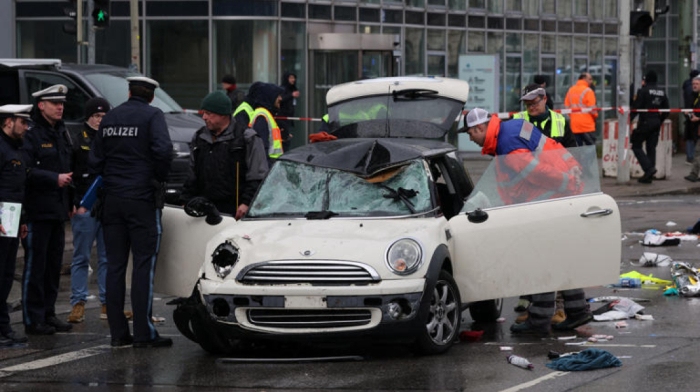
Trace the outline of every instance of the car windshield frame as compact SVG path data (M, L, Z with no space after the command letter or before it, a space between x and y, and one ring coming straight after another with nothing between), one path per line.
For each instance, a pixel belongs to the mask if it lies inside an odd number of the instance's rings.
M432 139L443 138L452 127L463 109L463 103L457 100L440 95L437 91L425 89L412 89L408 88L385 94L364 96L342 101L329 106L328 111L331 134L341 138L365 138L406 137Z
M290 161L279 161L273 166L251 203L246 219L320 219L347 218L388 217L424 215L434 210L431 181L428 166L424 159L418 158L391 167L367 179L346 171L325 167Z
M113 70L115 71L97 72L90 73L83 75L114 108L120 105L128 100L128 84L127 77L138 76L144 76L134 72ZM183 108L161 88L157 88L154 93L154 98L151 105L160 109L165 113L180 113L184 112Z

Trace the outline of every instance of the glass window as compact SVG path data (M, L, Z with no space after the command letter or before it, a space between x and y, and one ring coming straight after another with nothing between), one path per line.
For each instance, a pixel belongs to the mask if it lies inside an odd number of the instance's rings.
M481 53L485 52L485 33L480 31L468 31L468 52L474 52Z
M146 2L146 12L148 16L208 16L208 3L205 1L179 1L157 2ZM222 7L217 7L223 0L219 0L219 3L215 3L215 9L219 10ZM240 2L245 4L245 1ZM235 8L240 9L240 6Z
M215 74L212 79L217 82L226 74L231 74L236 77L238 86L246 89L255 81L260 81L272 83L277 83L277 61L278 57L277 40L277 22L269 20L215 20L213 34L215 42L213 46L215 51L213 57Z
M589 41L589 72L593 78L593 84L595 87L602 86L604 82L603 77L603 38L591 37ZM596 102L603 102L603 97L604 89L600 88L595 88ZM601 119L602 115L597 118Z
M434 55L430 54L432 55L428 55L428 75L435 76L445 76L445 55Z
M458 77L458 67L459 55L466 53L466 32L462 30L448 30L448 68L447 72L449 77Z
M583 17L588 16L588 4L588 0L574 0L574 16L576 16Z
M146 74L152 77L185 108L198 108L202 99L209 91L207 87L209 76L209 61L208 22L204 20L152 20L147 23L148 29L148 38L146 54Z
M401 27L399 26L386 26L386 25L382 27L383 34L390 34L401 35Z
M280 44L281 48L280 53L280 63L282 74L289 72L296 74L296 85L300 94L296 101L294 116L307 117L308 114L306 104L307 99L306 62L306 23L302 22L281 21L280 26ZM305 139L302 135L306 135L307 122L296 122L292 124L296 131L301 137L294 137L290 139L290 147L293 148L305 144Z
M504 38L504 34L499 32L487 32L487 49L486 53L493 54L497 54L499 58L499 72L498 74L500 78L504 74L504 61L503 54ZM498 94L498 100L499 110L504 110L503 103L504 92L504 88L502 85L502 78L499 82L500 90Z
M555 0L542 0L542 12L545 14L555 14L556 11Z
M380 34L381 29L381 25L371 25L361 24L359 25L359 29L358 31L362 34Z
M460 14L452 14L448 15L448 25L451 27L466 27L466 20L464 15Z
M485 8L485 0L469 0L469 7L472 8L481 8L481 9Z
M555 44L556 40L556 36L552 35L543 35L541 36L542 40L541 42L542 46L542 52L545 53L556 53Z
M656 21L652 27L652 38L665 38L666 36L666 26L667 18L663 17L659 17Z
M483 28L486 26L485 17L481 16L477 16L469 15L468 18L468 27L475 28Z
M506 90L506 104L505 111L520 111L520 102L522 82L521 68L522 58L518 56L506 56L505 92Z
M438 30L428 29L428 40L427 42L428 50L443 51L445 50L445 30Z
M572 16L572 7L571 0L560 0L558 1L557 2L557 15L560 17L564 18L568 18Z
M608 18L617 18L618 16L618 0L605 0L605 17Z
M545 77L548 82L546 87L546 91L550 94L551 98L555 96L555 82L554 84L556 73L556 61L554 57L541 57L541 74L545 76ZM554 103L555 105L558 103L555 99ZM560 105L564 102L559 102Z
M429 6L445 6L445 0L428 0L427 2Z
M487 0L487 10L492 13L503 13L504 11L504 6L503 1L505 0Z
M506 11L522 12L523 10L523 2L520 0L506 0Z
M428 26L445 26L446 20L446 15L443 13L428 13L427 22Z
M77 57L76 53L75 36L62 33L64 21L57 21L47 20L40 23L33 21L17 21L17 35L16 39L17 57L22 58L58 58L66 62L76 62Z
M585 37L575 36L574 39L574 53L577 54L581 54L586 55L588 54L587 45L587 38Z
M257 16L277 16L277 1L273 0L213 0L212 7L213 15L234 15ZM171 2L163 2L163 4L169 6ZM154 2L149 2L146 4L151 4Z
M130 20L110 20L110 28L97 30L95 34L95 62L101 64L108 64L123 67L128 67L131 63Z
M603 19L604 12L604 8L603 6L604 0L589 0L590 9L589 10L589 14L592 19L601 20Z
M56 84L64 84L68 90L64 107L63 120L70 122L77 122L85 119L84 105L90 97L85 92L69 79L61 75L51 73L27 72L25 80L27 91L30 94L47 88Z
M405 0L406 5L410 7L417 7L421 8L424 7L424 0Z
M302 18L306 18L306 5L298 3L281 3L281 17Z
M331 6L325 5L309 5L309 19L314 19L331 20Z
M128 83L125 77L134 76L139 76L139 74L123 69L112 69L97 73L92 73L84 75L97 90L114 108L128 100ZM161 88L157 88L154 93L154 99L151 103L151 105L160 109L165 113L174 112L181 112L182 108Z
M465 10L466 6L467 0L448 0L448 4L450 11L454 11Z
M360 3L375 4L380 4L381 2L381 0L360 0Z
M394 10L382 10L382 21L385 23L396 23L398 24L403 23L403 16L402 11Z
M422 12L412 11L406 11L405 14L405 18L406 24L412 24L423 25L424 23L424 15L426 15Z
M512 53L514 52L518 53L521 51L522 43L522 35L518 33L506 33L506 52ZM529 47L528 50L532 50Z
M539 36L535 34L524 34L524 45L526 49L523 52L523 62L522 66L523 72L523 86L533 82L534 75L538 74L539 68Z
M380 9L376 8L360 8L359 19L364 22L379 22L380 20Z
M617 52L618 42L617 38L605 38L605 55L608 56L617 56ZM651 43L650 41L646 41L644 45Z
M539 14L539 0L523 0L521 1L522 5L522 10L524 15L529 16L538 16Z
M573 72L572 67L572 53L571 49L572 41L571 37L559 36L557 42L557 74L556 83L557 87L556 89L557 95L554 99L559 102L564 102L565 95L569 88L574 84L572 77Z
M406 55L405 68L405 75L420 75L424 74L424 61L425 55L424 44L425 34L424 29L406 28L405 31L405 51Z
M356 21L357 16L356 15L356 7L349 7L335 6L334 10L335 20L342 21Z

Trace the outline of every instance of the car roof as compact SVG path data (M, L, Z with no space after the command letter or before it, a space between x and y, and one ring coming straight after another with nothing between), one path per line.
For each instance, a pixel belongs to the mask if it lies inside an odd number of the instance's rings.
M365 96L386 95L390 94L395 91L410 89L430 90L437 91L438 95L442 96L463 102L467 101L469 90L469 86L468 82L462 80L437 77L389 77L363 80L346 83L335 86L329 90L326 96L327 105L331 106L337 103L356 98Z
M62 68L66 70L73 71L77 73L83 74L96 73L102 73L118 71L119 73L128 72L128 68L119 67L110 65L98 64L71 64L64 64Z
M27 67L37 68L38 67L60 67L62 63L60 59L25 59L10 58L6 59L0 59L0 65L6 67L12 68Z
M454 146L442 141L419 139L397 138L362 138L358 139L341 139L330 141L314 143L294 149L282 155L278 160L296 162L309 165L331 168L349 172L365 177L369 177L384 169L402 164L413 159L440 156L456 150Z

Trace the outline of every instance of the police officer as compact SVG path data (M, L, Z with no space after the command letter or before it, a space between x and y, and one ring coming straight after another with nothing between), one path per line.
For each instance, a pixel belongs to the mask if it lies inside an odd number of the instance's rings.
M231 116L232 108L230 101L222 92L217 91L207 95L202 101L201 108L206 125L196 132L190 145L192 150L189 177L183 187L181 200L184 204L196 196L203 196L213 203L220 212L231 214L238 220L244 216L259 185L266 175L268 168L267 159L262 141L255 131L240 123L233 120Z
M113 109L103 117L90 154L90 171L102 175L104 196L101 214L108 261L106 285L107 305L107 314L111 335L111 345L115 347L133 344L134 347L162 347L172 345L172 339L160 337L152 322L153 279L161 232L161 197L158 185L166 179L173 156L173 148L162 111L149 105L159 84L155 80L144 77L129 77L129 100ZM131 296L134 323L132 336L124 313L125 291L125 277L130 250L133 256L133 266Z
M0 205L4 203L23 203L27 168L27 163L20 150L22 143L22 138L28 128L29 113L33 105L5 105L0 107L0 125L2 129L0 133ZM7 305L5 307L13 282L19 240L16 235L12 237L6 237L9 227L9 221L4 222L0 214L0 347L26 342L27 338L18 334L11 329ZM19 238L25 238L27 234L27 224L20 224Z
M670 115L667 113L649 112L651 113L639 113L639 121L637 127L633 132L631 137L632 149L641 167L644 171L644 175L637 180L641 183L651 183L656 172L655 164L656 158L656 147L659 137L661 124ZM669 109L669 103L664 90L657 87L657 75L655 71L649 70L645 76L643 87L637 91L635 99L632 106L633 109ZM638 112L632 112L631 121L637 116ZM642 147L646 143L646 154Z
M69 332L73 326L58 319L55 313L55 303L58 293L61 267L65 243L64 225L72 213L72 202L71 191L72 175L70 168L72 141L62 120L64 104L68 90L64 85L55 85L32 94L37 101L33 116L34 125L26 135L23 149L27 155L29 170L27 181L25 203L28 225L28 236L23 242L26 256L23 280L23 295L22 299L25 330L28 334L48 335L57 332Z

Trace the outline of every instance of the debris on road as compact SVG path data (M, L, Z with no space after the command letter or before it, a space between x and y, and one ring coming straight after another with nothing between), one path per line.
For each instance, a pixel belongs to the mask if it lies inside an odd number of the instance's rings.
M613 367L618 367L622 366L622 362L616 357L607 351L593 348L588 348L576 354L558 358L545 365L548 367L555 370L566 371L579 371L592 370Z
M644 239L641 241L642 245L647 246L653 247L662 246L675 246L680 244L680 238L676 238L665 235L658 231L659 230L651 229L646 231L644 235Z
M638 313L642 311L644 307L631 300L626 298L621 299L602 306L593 312L593 317L595 321L605 321L622 320L634 317Z
M531 363L526 359L522 357L514 355L509 355L508 357L507 355L507 360L510 364L526 369L530 370L534 369L534 365Z
M670 227L677 226L677 223L676 223L672 221L668 221L666 224L666 226Z
M671 264L672 260L668 255L662 255L655 253L648 252L644 252L640 258L638 263L630 263L634 266L653 267L665 267Z
M600 297L596 297L588 299L587 302L591 303L600 302L610 302L617 301L623 298L624 298L637 302L648 302L652 301L650 299L638 298L629 297L611 296L602 296Z
M620 278L635 278L640 279L643 284L652 284L667 285L673 283L670 281L657 278L653 277L654 274L644 275L636 271L632 271L621 275L620 274Z
M628 327L628 325L625 321L622 321L615 323L615 327L618 329L620 329Z
M635 314L635 319L645 321L653 321L654 319L652 315L644 314Z
M480 340L484 332L485 331L462 331L459 336L460 340L463 341L475 342Z
M671 274L675 284L676 288L681 295L686 296L696 296L700 295L700 271L692 266L691 264L684 262L675 262L671 269Z
M500 351L511 351L514 349L510 346L501 346L500 349Z

